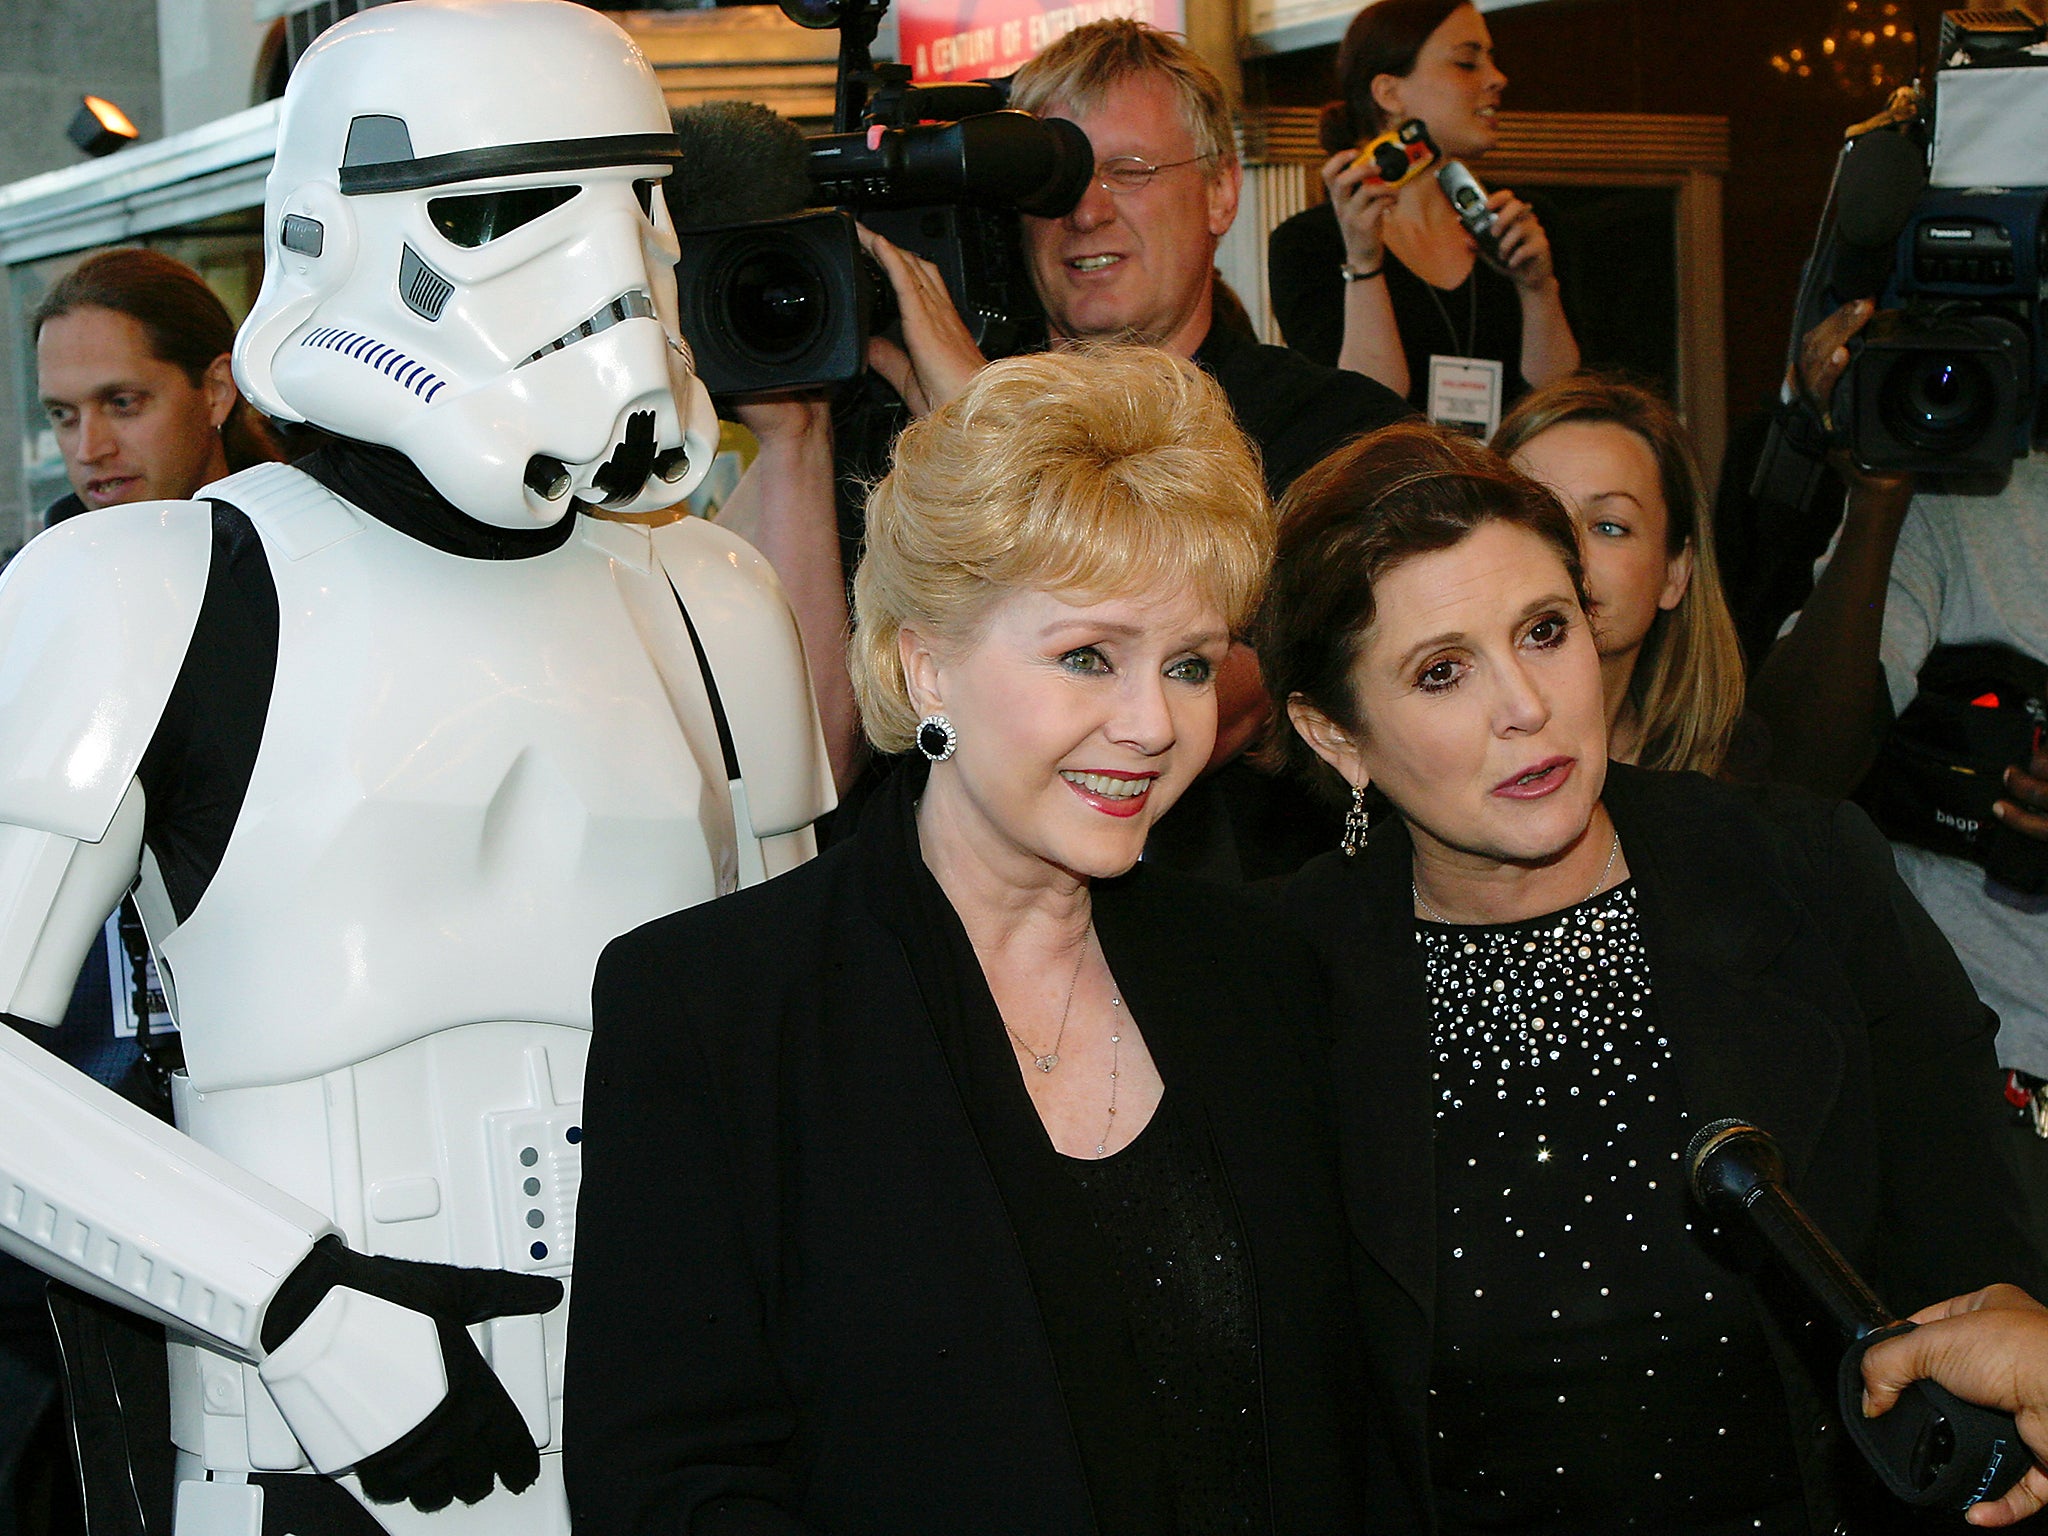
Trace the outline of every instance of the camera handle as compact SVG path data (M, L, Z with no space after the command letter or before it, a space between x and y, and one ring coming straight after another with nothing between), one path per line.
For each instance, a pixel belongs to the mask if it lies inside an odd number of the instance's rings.
M839 10L840 47L835 89L834 132L852 132L862 127L868 103L868 86L877 79L871 49L889 0L848 0Z

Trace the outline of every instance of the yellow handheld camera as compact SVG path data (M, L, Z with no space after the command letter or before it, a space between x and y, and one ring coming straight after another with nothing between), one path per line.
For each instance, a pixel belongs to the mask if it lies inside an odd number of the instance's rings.
M1422 119L1409 119L1394 129L1362 143L1357 158L1371 161L1378 180L1397 188L1424 171L1439 158L1439 152Z

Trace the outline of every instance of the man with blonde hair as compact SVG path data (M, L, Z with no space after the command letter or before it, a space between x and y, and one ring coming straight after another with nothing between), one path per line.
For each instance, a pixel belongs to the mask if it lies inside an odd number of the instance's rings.
M1020 217L1023 247L1053 347L1110 338L1147 342L1194 361L1219 381L1243 430L1260 448L1269 489L1277 496L1299 473L1345 440L1410 414L1404 401L1370 379L1326 367L1217 322L1215 256L1236 217L1242 181L1227 98L1214 72L1179 38L1134 21L1113 18L1076 28L1020 69L1012 81L1012 104L1078 124L1093 144L1097 172L1075 208L1061 218ZM859 729L844 661L846 552L859 544L860 509L851 494L835 504L832 487L870 483L886 466L886 451L905 415L877 423L871 411L859 441L834 441L833 421L823 401L787 401L746 406L743 418L762 440L762 454L721 517L770 557L797 607L840 781L846 785L859 771ZM915 418L953 398L985 363L934 266L870 233L862 234L896 289L904 342L871 341L869 365L900 394L904 411ZM1248 651L1223 676L1218 762L1240 750L1265 715ZM1235 853L1195 861L1221 874L1250 873Z

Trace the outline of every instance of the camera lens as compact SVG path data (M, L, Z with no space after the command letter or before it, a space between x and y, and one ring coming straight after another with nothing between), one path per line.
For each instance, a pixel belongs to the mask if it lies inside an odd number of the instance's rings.
M794 360L817 342L827 323L828 296L825 281L806 252L777 243L757 243L734 253L716 286L719 298L719 318L727 335L750 355L769 363Z
M1887 375L1881 394L1881 409L1887 426L1898 439L1923 452L1948 452L1968 447L1984 435L1996 404L1997 392L1981 358L1967 353L1933 351L1900 356Z

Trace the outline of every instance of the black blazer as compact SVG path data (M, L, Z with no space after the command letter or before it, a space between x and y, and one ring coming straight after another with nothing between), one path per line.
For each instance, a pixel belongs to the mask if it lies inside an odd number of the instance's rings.
M2040 1265L2014 1219L2018 1196L1998 1155L1996 1019L1976 997L1949 945L1895 874L1889 847L1860 810L1783 788L1746 789L1610 764L1605 799L1629 861L1660 1014L1694 1123L1735 1116L1766 1128L1784 1148L1792 1192L1897 1313L2001 1279L2034 1287ZM1322 955L1332 991L1334 1088L1375 1396L1371 1465L1376 1506L1392 1529L1433 1529L1425 1423L1437 1275L1429 1017L1410 889L1411 844L1399 821L1389 821L1356 860L1328 854L1307 866L1287 889L1288 914ZM1818 1531L1835 1506L1816 1448L1820 1402L1787 1350L1779 1351Z
M911 765L871 804L852 840L767 885L651 923L608 947L597 973L566 1390L566 1474L578 1536L636 1532L831 1532L838 1536L1079 1536L1148 1527L1091 1495L1076 1425L1128 1422L1063 1392L1048 1327L1123 1327L1121 1315L1044 1316L1011 1209L980 1139L941 1029L949 990L986 1001L985 1029L1001 1030L964 933L918 855L911 797L924 765ZM1145 869L1094 888L1097 934L1170 1093L1207 1120L1255 1272L1274 1532L1294 1536L1359 1529L1351 1465L1362 1436L1352 1404L1363 1395L1334 1148L1312 1032L1313 965L1244 894ZM969 975L935 975L934 955L965 953Z

